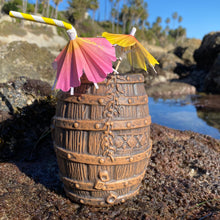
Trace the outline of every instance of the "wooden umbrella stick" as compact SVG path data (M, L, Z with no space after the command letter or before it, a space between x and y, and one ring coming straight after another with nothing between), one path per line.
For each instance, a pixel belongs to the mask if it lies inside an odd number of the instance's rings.
M118 69L122 61L122 58L120 56L117 61L117 64L115 68L114 73L118 73Z
M114 74L119 74L118 71L118 69L122 61L122 57L119 57L117 61L116 68L115 66ZM137 28L133 27L130 33L130 35L134 36L136 31L136 29Z

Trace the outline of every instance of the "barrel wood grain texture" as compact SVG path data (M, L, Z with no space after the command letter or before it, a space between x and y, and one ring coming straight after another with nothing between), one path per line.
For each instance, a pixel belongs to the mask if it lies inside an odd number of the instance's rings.
M137 194L146 170L151 153L150 127L151 119L149 115L148 102L148 98L144 86L144 77L140 74L130 74L128 75L109 75L105 81L99 84L99 89L95 89L93 85L83 76L81 80L81 86L75 89L75 96L59 91L57 98L57 103L56 114L53 119L53 139L60 173L60 177L64 184L64 188L67 195L71 200L84 204L99 206L108 206L123 202Z

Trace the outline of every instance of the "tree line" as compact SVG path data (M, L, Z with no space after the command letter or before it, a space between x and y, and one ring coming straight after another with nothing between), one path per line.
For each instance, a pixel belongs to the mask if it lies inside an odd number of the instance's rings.
M26 0L0 0L0 11L7 13L11 10L22 11L20 12L29 13L40 14L43 16L57 18L59 14L62 14L62 18L66 18L69 22L76 26L84 22L89 19L94 23L96 20L100 25L107 24L112 33L121 33L128 34L133 26L137 27L139 31L143 35L148 38L153 38L157 40L159 44L163 43L164 39L171 39L176 40L180 38L184 38L186 35L186 29L180 26L183 19L181 15L180 17L176 11L169 17L165 21L166 25L165 29L162 25L162 19L159 15L151 25L148 21L148 6L147 1L141 0L102 0L105 8L100 8L100 1L96 0L69 0L67 10L62 12L58 12L59 3L63 0L53 0L55 7L52 7L49 0L35 0L35 4L31 4ZM100 16L101 10L104 10L104 20L100 21ZM91 16L85 16L88 15L88 11L90 11Z

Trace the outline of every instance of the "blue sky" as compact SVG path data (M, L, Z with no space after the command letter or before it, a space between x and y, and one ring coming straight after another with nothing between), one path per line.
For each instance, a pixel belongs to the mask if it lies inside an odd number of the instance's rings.
M220 0L208 0L210 1L204 0L145 0L148 4L148 10L149 16L148 21L152 24L156 19L158 15L162 18L162 24L165 28L165 19L172 16L173 12L176 12L184 18L180 25L187 29L187 37L192 38L197 38L202 39L204 35L212 31L220 31ZM104 4L105 0L99 0L100 4L100 18L103 19L105 18L105 9ZM68 5L67 0L63 0L59 6L59 10L67 9ZM121 4L124 2L121 0ZM173 24L171 23L171 29Z

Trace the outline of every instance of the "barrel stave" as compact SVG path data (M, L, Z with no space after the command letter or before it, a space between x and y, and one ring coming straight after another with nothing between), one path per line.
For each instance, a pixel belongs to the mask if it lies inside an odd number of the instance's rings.
M147 166L151 151L150 132L150 119L148 105L148 98L145 91L143 80L143 76L139 74L134 74L127 76L110 76L103 82L99 84L99 90L95 89L93 85L84 78L82 80L82 85L75 89L75 95L71 97L68 93L60 92L57 97L58 98L56 114L54 118L55 131L54 132L54 143L60 172L60 176L64 183L66 193L72 200L87 204L105 206L123 202L137 193Z

